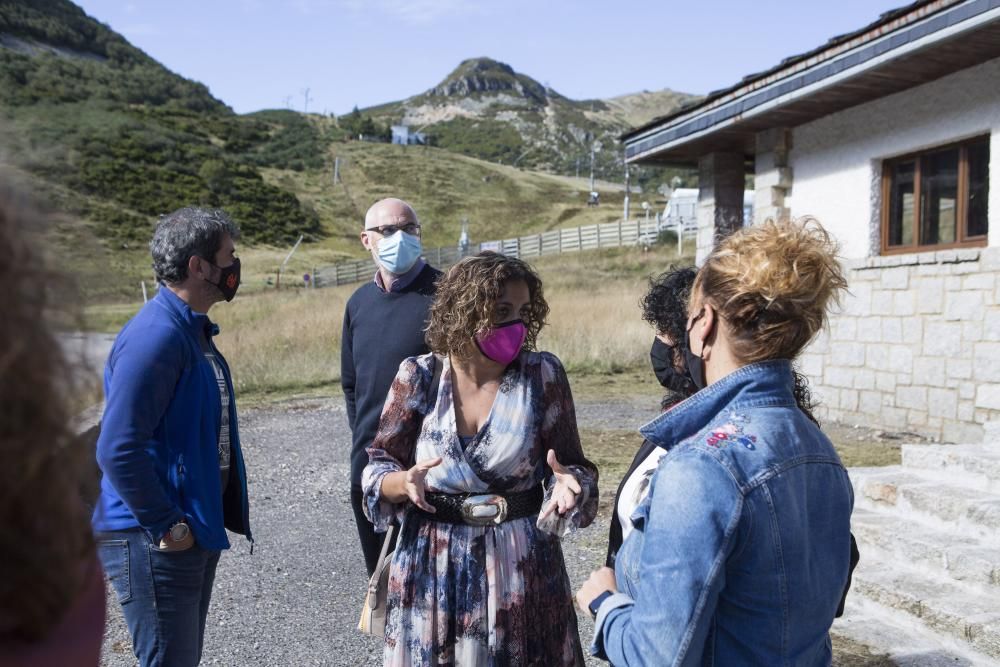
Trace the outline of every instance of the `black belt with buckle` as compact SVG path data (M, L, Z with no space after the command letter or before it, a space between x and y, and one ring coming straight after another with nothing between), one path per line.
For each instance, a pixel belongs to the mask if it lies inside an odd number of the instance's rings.
M441 522L479 526L497 525L505 521L533 516L540 511L543 498L543 491L540 484L528 490L503 494L486 493L482 494L451 494L431 492L425 493L425 500L437 510L435 513L426 512L415 506L414 510L423 516Z

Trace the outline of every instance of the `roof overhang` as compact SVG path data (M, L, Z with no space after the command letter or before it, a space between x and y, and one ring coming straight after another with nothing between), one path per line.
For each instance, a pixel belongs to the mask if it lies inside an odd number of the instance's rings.
M695 165L701 156L716 151L741 152L752 157L756 133L774 127L794 127L829 114L931 81L943 76L1000 57L1000 0L936 0L919 2L886 15L888 20L880 21L859 32L832 40L828 46L789 60L759 76L749 77L736 86L713 94L695 106L654 121L622 136L628 163Z

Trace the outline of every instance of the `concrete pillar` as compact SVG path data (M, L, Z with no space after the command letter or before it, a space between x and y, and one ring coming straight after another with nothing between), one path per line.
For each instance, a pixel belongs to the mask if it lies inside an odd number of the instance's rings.
M699 190L697 210L698 228L696 262L699 266L715 246L716 242L743 225L744 157L742 153L718 152L703 156L699 161Z
M757 134L755 138L755 165L754 222L759 223L769 219L780 220L790 218L790 210L785 204L785 198L789 195L792 184L792 172L788 164L788 155L791 148L792 132L786 128L773 128Z

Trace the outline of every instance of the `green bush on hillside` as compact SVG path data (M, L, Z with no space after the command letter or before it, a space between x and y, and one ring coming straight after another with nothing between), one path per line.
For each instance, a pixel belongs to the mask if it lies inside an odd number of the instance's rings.
M321 137L320 133L307 117L293 111L265 111L256 113L240 119L240 125L251 125L258 130L254 135L242 130L237 134L244 143L240 145L241 151L249 161L256 165L300 171L307 169L322 169L329 141ZM227 141L227 150L231 147ZM261 126L265 132L260 132Z
M466 118L455 118L449 121L433 125L432 139L434 145L456 152L490 161L511 164L525 151L523 140L517 130L508 123L494 120L478 120Z

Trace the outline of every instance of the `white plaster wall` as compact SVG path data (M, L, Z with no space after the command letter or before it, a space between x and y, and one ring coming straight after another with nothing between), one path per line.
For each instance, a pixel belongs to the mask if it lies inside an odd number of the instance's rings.
M830 115L794 129L789 163L792 168L792 189L785 201L793 216L814 215L840 240L844 258L861 258L878 253L877 228L878 181L881 175L881 160L986 133L991 133L989 216L989 246L1000 246L1000 58L912 89Z

